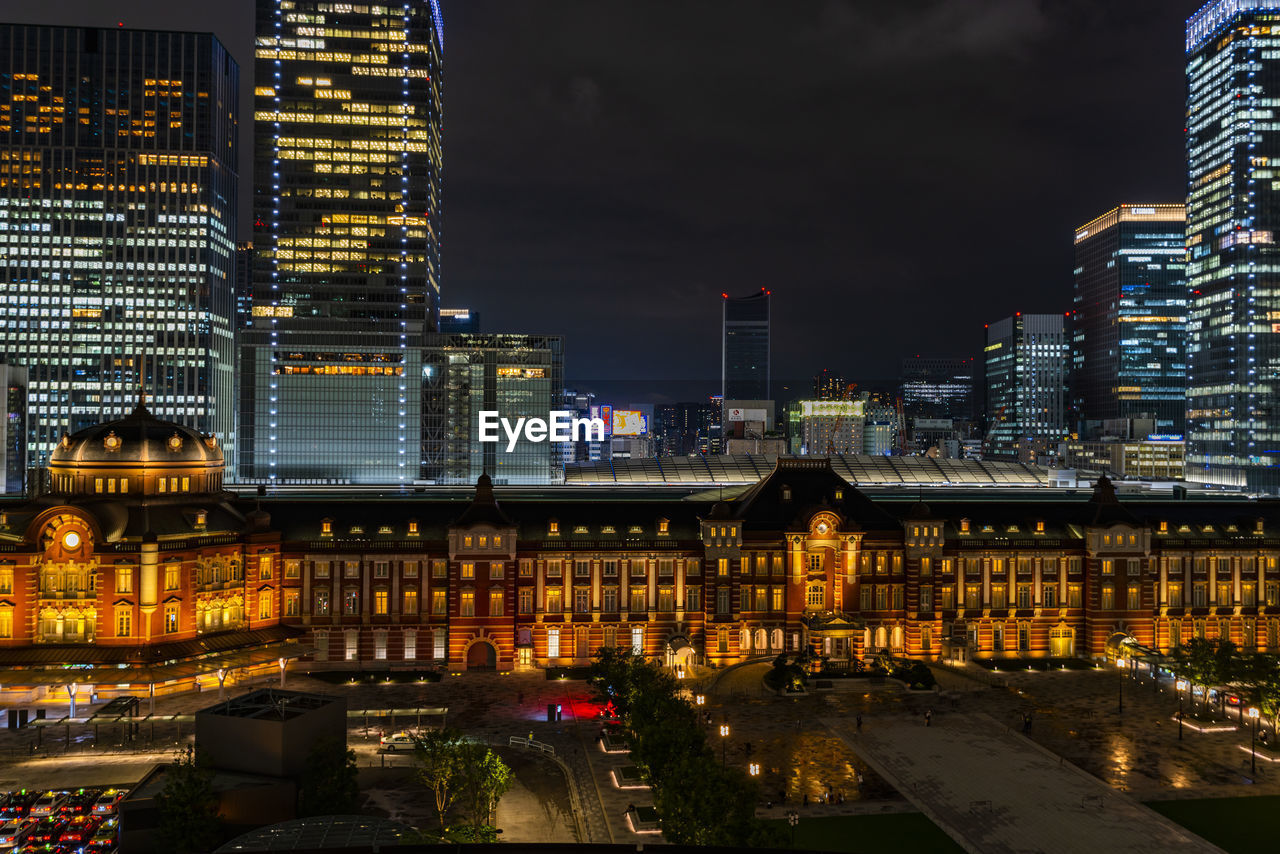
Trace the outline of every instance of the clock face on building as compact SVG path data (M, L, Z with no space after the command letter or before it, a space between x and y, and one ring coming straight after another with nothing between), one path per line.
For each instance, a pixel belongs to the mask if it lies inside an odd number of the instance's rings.
M820 534L826 534L829 530L829 525L824 521L819 523L816 527L817 532Z
M64 547L70 550L76 549L80 545L81 539L80 535L73 531L65 534L63 538L63 543Z

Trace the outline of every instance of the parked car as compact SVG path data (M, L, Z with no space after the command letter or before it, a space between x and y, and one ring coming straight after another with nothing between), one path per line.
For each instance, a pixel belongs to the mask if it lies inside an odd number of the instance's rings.
M57 816L47 816L40 819L34 826L27 840L28 845L35 844L56 843L68 823L68 820Z
M11 820L28 816L31 807L41 795L41 791L24 789L16 792L11 792L0 809L0 820Z
M415 750L417 743L415 737L409 733L403 731L383 736L380 740L380 746L382 750L389 751Z
M109 788L99 794L93 805L93 813L99 815L113 815L117 812L119 803L130 789L120 788Z
M68 793L64 791L49 790L42 794L32 805L29 812L29 816L41 818L54 815L68 799Z
M78 789L71 793L60 808L59 814L69 817L83 815L91 813L101 791L97 788Z
M24 843L30 835L32 830L37 822L31 819L19 819L5 823L0 829L0 850L7 850L18 846Z
M58 844L79 846L89 842L94 836L102 821L101 817L90 815L79 815L70 819L57 839Z

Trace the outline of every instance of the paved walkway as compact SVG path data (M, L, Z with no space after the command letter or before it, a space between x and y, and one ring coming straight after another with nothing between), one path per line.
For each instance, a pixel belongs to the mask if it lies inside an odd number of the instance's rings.
M1011 731L985 714L949 714L927 727L919 720L881 717L858 732L846 718L833 718L823 721L885 778L968 851L995 854L1052 850L1057 854L1112 852L1218 852L1215 847Z

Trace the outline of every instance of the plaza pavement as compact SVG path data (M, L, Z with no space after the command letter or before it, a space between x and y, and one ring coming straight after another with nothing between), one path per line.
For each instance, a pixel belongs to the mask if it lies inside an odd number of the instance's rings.
M879 718L859 730L846 718L826 719L825 724L967 851L994 854L1051 851L1057 854L1094 854L1103 850L1120 854L1155 854L1173 850L1181 852L1215 852L1219 849L1039 747L985 714L948 714L926 726L922 720Z

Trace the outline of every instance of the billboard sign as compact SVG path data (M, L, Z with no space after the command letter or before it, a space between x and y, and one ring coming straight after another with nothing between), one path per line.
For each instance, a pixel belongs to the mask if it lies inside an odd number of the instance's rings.
M636 410L623 410L613 409L612 414L612 436L640 436L648 433L648 424L644 413Z

